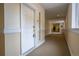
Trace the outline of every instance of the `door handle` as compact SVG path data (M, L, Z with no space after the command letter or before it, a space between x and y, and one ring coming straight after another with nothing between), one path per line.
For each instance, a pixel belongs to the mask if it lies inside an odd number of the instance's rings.
M33 37L35 37L35 34L33 34Z

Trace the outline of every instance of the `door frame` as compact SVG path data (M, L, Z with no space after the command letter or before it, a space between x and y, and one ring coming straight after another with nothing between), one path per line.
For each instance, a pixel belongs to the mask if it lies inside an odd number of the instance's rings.
M34 38L34 47L31 49L22 54L22 45L21 41L22 37L22 32L21 34L22 30L21 27L22 29L21 24L21 18L22 20L21 15L21 10L22 6L21 8L22 4L27 5L25 6L33 10L34 14L33 25L34 26L33 29L34 33L33 31L34 35L36 34L35 31L35 9L33 7L26 3L20 3L20 31L21 29L20 36L20 55L28 54L30 50L32 50L35 46L35 35Z

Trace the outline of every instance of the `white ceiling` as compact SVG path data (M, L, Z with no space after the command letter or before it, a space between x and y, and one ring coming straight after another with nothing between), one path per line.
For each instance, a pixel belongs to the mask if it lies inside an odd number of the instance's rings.
M40 4L45 10L46 15L45 13L46 17L46 18L50 19L59 17L60 18L64 18L66 16L67 12L68 4L66 3L40 3ZM58 15L58 16L57 17L57 15Z

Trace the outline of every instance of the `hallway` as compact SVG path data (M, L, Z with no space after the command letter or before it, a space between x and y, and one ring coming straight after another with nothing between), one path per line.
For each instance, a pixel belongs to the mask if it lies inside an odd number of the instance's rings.
M46 36L46 42L42 45L27 55L30 56L70 56L69 50L67 45L64 39L64 36L62 35L56 34L58 35L50 35Z
M76 4L70 3L39 3L35 4L34 2L34 4L26 3L15 3L11 4L7 3L1 3L0 6L0 13L1 11L0 16L1 14L0 19L0 44L1 42L0 49L0 56L27 56L25 55L30 56L79 56L79 25L79 4L75 3Z

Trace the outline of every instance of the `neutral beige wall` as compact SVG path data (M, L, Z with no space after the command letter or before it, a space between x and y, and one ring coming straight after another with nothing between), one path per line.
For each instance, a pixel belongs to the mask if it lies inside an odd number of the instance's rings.
M50 30L49 29L50 24L49 26L49 22L46 18L45 20L45 35L49 35L48 34Z
M67 40L71 54L73 56L79 56L79 33L78 32L70 31L68 33L68 40Z
M71 42L68 42L68 38L69 40L68 36L68 32L71 27L72 14L72 4L69 4L68 9L68 10L65 22L65 38L67 42L69 48L70 54L72 54L69 44Z
M71 25L72 17L72 4L69 4L68 6L67 15L65 21L65 28L66 30L71 29Z
M4 41L5 43L4 38L4 30L3 32L4 28L4 5L2 4L0 4L0 56L6 55L5 54L5 44Z
M20 55L20 4L10 4L6 3L8 4L4 4L4 15L5 13L4 20L4 26L5 40L5 55L12 56Z
M67 29L71 29L72 23L72 4L70 4L68 9L67 20L67 25L68 23Z
M65 23L66 27L65 37L70 51L71 55L76 56L78 56L79 54L79 45L78 47L79 43L79 33L78 32L74 32L76 31L72 29L72 17L73 19L72 12L73 14L72 9L72 4L70 4L68 10L68 12ZM72 30L73 30L73 31L72 32Z
M67 15L65 21L65 39L68 40L68 31L71 27L72 14L72 4L69 4L67 12Z
M8 56L16 56L20 55L20 33L18 32L14 33L9 33L5 34L5 55Z

